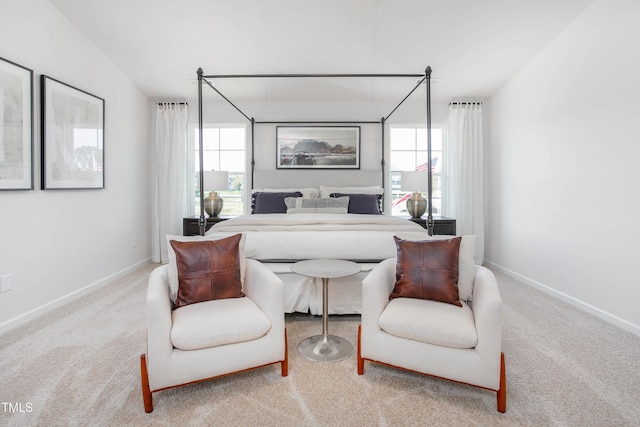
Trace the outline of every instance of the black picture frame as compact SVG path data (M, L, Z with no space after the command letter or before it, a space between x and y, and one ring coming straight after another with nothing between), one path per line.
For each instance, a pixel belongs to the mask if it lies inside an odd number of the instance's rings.
M4 58L0 57L0 190L33 190L34 186L33 169L33 146L34 142L33 133L33 70Z
M360 143L361 137L360 126L276 126L276 169L360 169Z
M104 159L104 117L105 103L104 99L45 75L41 75L42 165L42 188L47 190L56 189L101 189L105 188Z

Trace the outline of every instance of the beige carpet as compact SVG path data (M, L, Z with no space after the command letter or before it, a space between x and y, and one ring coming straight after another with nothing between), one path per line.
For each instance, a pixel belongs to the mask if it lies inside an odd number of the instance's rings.
M0 337L0 426L143 426L147 425L286 426L429 426L458 425L507 426L640 426L640 338L619 329L500 274L498 278L505 303L503 344L507 365L508 398L506 415L496 412L495 393L367 363L364 376L357 376L355 355L344 361L331 364L315 363L298 356L296 346L300 339L321 331L321 319L301 314L287 315L290 355L289 376L283 378L277 365L199 384L154 394L154 413L144 414L139 379L139 355L145 351L144 300L148 273L154 266L150 265L72 303ZM331 332L356 342L358 316L331 316L329 327Z

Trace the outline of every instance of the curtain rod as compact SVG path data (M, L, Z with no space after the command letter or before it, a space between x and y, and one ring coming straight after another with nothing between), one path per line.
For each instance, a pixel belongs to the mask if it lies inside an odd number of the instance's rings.
M186 102L156 102L157 105L167 104L174 105L188 105L188 103Z
M480 101L477 101L473 102L450 102L449 105L459 105L476 104L482 104L482 102Z

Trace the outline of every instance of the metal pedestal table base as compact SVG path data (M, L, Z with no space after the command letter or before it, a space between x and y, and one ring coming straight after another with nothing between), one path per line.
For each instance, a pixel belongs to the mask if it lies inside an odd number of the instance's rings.
M353 353L353 345L347 340L341 337L325 334L327 335L317 335L309 337L301 341L298 345L298 350L300 354L306 358L314 361L329 362L334 362L346 359Z
M325 362L335 362L348 358L353 352L353 346L347 339L328 334L328 288L329 278L335 278L349 276L357 273L361 271L360 266L353 262L344 260L318 259L320 260L308 260L295 263L291 268L292 272L310 277L321 277L323 286L322 334L309 337L301 341L298 346L298 350L301 355L306 358L314 361Z
M336 362L347 358L353 353L353 345L346 339L341 337L328 334L328 278L322 278L323 288L323 312L322 317L323 325L322 334L309 337L301 341L298 346L299 353L306 358L314 361L327 362Z

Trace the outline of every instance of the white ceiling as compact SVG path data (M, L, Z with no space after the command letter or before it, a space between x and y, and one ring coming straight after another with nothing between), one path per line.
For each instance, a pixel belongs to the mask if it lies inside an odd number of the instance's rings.
M386 73L421 74L428 65L433 69L432 99L449 101L462 98L489 97L589 5L591 0L281 0L49 0L119 68L153 100L193 99L197 95L196 70L201 66L206 74L321 73ZM416 78L406 79L312 79L266 79L216 80L213 84L233 100L383 99L403 97L415 84Z

